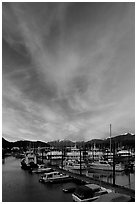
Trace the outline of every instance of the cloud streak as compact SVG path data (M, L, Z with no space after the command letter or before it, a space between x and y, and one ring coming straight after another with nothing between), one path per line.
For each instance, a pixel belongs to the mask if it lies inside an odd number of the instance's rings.
M123 131L130 131L134 132L134 50L134 3L24 3L3 3L3 133L8 135L17 139L40 139L46 141L57 139L88 140L92 138L102 138L107 137L109 124L110 122L114 128L114 134L119 134Z

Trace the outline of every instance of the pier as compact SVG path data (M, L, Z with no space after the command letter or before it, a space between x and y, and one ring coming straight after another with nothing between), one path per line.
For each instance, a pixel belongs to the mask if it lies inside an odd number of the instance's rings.
M55 166L53 168L53 166L51 167L58 171L62 173L64 173L68 175L73 178L82 182L89 183L93 183L99 185L100 185L105 188L110 189L113 191L115 191L115 192L131 196L133 198L135 198L135 190L127 188L123 186L117 185L116 184L114 185L110 183L107 183L107 182L92 178L87 176L83 174L82 175L68 171L64 169L59 168Z

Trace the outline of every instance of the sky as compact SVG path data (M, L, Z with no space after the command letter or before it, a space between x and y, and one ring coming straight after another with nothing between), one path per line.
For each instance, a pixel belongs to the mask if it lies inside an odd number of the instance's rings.
M47 2L40 3L28 2L2 3L2 133L5 138L11 141L20 140L37 140L48 141L59 140L86 141L99 138L103 139L109 137L109 127L112 123L112 136L121 134L127 132L135 133L135 5L133 2L127 3L113 2L107 3L91 2L85 3L79 2L75 3L63 2L59 3Z

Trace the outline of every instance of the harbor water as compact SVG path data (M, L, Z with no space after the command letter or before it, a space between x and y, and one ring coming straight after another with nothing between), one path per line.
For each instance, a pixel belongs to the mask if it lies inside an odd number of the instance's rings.
M64 188L72 186L77 186L78 184L72 182L55 184L45 184L39 183L39 181L40 175L34 174L30 174L26 171L21 169L20 164L20 159L19 159L12 157L7 157L3 160L2 167L2 201L5 202L58 202L72 202L72 198L71 193L65 193L61 190ZM135 189L135 174L133 173L129 175L131 176L124 174L116 174L116 184L122 185L130 188ZM93 172L88 176L94 177L98 175L99 177L99 174L97 174ZM109 179L109 177L104 177L100 174L100 178L104 180ZM111 183L111 180L107 181ZM112 179L111 176L110 179Z

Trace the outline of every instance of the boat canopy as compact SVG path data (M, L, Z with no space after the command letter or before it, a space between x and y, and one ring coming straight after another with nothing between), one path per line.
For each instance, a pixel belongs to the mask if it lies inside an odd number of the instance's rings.
M86 184L88 185L84 185L86 186L92 190L94 192L99 191L100 190L100 186L95 184Z
M105 194L100 196L97 200L94 201L96 202L130 202L131 201L132 203L132 198L129 196L122 194L112 192L112 193Z
M74 193L74 195L78 196L80 199L84 199L91 198L94 196L94 193L100 190L100 186L93 184L89 184L82 186L78 187Z

